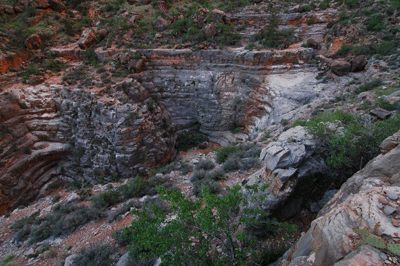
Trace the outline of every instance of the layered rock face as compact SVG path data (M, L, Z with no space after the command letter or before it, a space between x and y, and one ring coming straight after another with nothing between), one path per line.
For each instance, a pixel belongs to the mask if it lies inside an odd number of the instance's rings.
M212 140L225 145L229 140L229 134L225 133L233 126L241 126L254 134L285 118L289 119L293 117L295 109L316 98L317 91L321 89L317 84L313 67L298 64L311 60L313 55L313 48L297 48L279 51L250 51L242 49L193 51L189 49L178 50L158 49L131 51L143 55L146 59L145 69L141 75L144 81L143 85L155 98L159 99L162 107L170 114L171 118L179 129L189 128L196 124L200 124L200 131L210 136ZM295 111L301 115L300 110Z
M43 86L38 86L25 89L14 89L1 95L0 124L1 129L0 156L1 163L0 174L0 184L1 198L0 211L3 212L9 207L13 208L18 205L33 200L45 184L53 177L58 174L57 169L58 161L65 157L69 150L69 146L66 142L66 134L69 129L58 113L50 88Z
M126 81L124 90L120 83L112 87L119 99L135 99L125 103L120 102L115 98L102 97L102 94L92 93L78 89L70 90L59 85L30 87L25 89L14 89L1 95L1 151L0 160L1 212L33 200L46 188L46 184L54 177L60 177L68 180L105 181L131 177L138 173L144 173L149 169L161 163L165 163L175 156L175 130L173 124L160 108L151 103L146 91L140 84Z
M310 230L274 265L387 265L383 258L388 256L366 243L377 246L376 241L384 251L390 250L391 245L399 243L399 213L398 209L400 192L400 165L398 164L400 153L399 139L400 133L396 134L384 141L381 147L383 153L367 164L365 168L358 172L346 182L338 192L319 213L317 219L313 221Z

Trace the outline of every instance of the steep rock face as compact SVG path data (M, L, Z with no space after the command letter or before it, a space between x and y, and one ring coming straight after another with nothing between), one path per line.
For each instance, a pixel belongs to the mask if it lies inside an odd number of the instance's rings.
M56 107L52 99L52 94L50 88L43 86L38 86L25 89L14 89L0 95L1 99L0 120L1 133L0 136L0 158L1 162L0 175L0 191L1 197L0 212L4 212L9 207L13 208L23 203L32 201L37 195L40 190L50 179L58 174L56 169L58 161L68 153L69 148L65 141L65 134L68 130L68 126L62 122L61 118L57 113Z
M72 181L105 181L131 177L138 173L143 173L155 166L168 161L175 156L175 129L173 124L160 108L148 96L147 91L139 84L128 80L123 84L116 84L112 89L116 98L103 96L103 94L76 89L70 90L59 85L30 87L25 89L13 89L1 95L0 122L1 131L0 154L0 212L4 213L7 208L14 208L20 204L31 202L46 188L46 184L55 176Z
M83 178L89 182L102 179L111 180L130 177L138 173L145 173L146 169L168 161L175 156L174 141L174 127L162 110L149 99L146 90L137 83L134 83L130 80L123 84L129 84L122 90L121 84L117 84L113 89L120 100L127 99L123 103L114 98L109 98L97 93L92 93L82 90L72 90L64 89L59 92L55 100L65 123L69 125L71 131L68 137L68 141L72 147L72 153L68 160L63 165L65 176L72 179Z
M380 238L386 243L399 243L399 236L400 230L398 226L398 201L400 193L400 188L397 182L400 170L400 148L394 140L398 139L399 133L396 133L395 137L387 138L385 147L393 147L389 152L380 155L373 160L362 170L358 172L345 183L339 191L320 212L317 219L313 221L309 230L297 243L294 247L287 252L275 265L357 265L384 265L384 262L376 249L370 247L358 246L363 237L357 233L357 229L363 229L367 235Z

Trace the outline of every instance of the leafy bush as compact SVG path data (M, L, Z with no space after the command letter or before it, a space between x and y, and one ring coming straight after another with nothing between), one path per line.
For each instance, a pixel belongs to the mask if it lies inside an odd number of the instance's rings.
M393 104L386 100L387 99L379 98L378 101L378 105L379 107L384 109L390 111L398 110L400 106L400 102L398 101L394 102Z
M73 265L76 266L108 266L112 264L112 262L110 258L110 256L114 254L114 248L109 244L105 244L99 243L101 244L90 244L90 248L83 248L78 252L77 256L73 260Z
M120 238L130 242L130 255L135 258L148 259L160 257L164 265L252 265L259 256L255 248L260 244L256 238L251 238L244 232L239 232L238 228L250 222L257 222L248 214L263 213L259 203L254 204L254 208L248 208L246 212L239 212L239 205L248 206L249 201L256 202L252 196L249 200L239 192L241 187L237 185L231 189L228 188L228 195L218 196L211 194L209 190L205 188L200 199L193 201L185 199L184 195L177 191L168 191L160 189L160 194L165 201L171 204L171 209L177 212L177 219L166 219L166 214L155 207L151 210L145 209L134 213L140 218L133 221L131 226L124 228ZM274 223L277 227L285 229L285 225L281 223ZM214 247L219 246L222 252Z
M373 123L368 116L346 113L342 111L336 111L332 112L325 112L314 117L309 122L299 121L295 123L306 126L307 130L326 145L328 152L327 159L326 159L328 166L339 172L344 173L346 177L351 175L362 168L365 164L380 152L379 145L384 139L397 131L400 127L400 116L382 121Z
M209 141L208 137L196 131L185 131L187 130L180 132L177 137L176 144L176 148L180 150L186 151L191 148L195 147L202 143L202 142Z

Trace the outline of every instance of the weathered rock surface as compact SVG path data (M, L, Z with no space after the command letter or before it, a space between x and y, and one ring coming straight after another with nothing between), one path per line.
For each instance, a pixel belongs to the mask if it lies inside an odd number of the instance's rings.
M393 221L397 221L399 217L395 210L398 205L397 201L391 199L386 195L400 196L400 187L391 185L387 179L399 174L400 168L400 148L395 141L391 142L392 137L384 141L386 147L393 147L392 149L370 161L365 168L358 172L345 183L338 192L319 213L317 219L313 221L309 230L275 265L382 265L386 265L376 249L363 245L359 248L360 236L353 230L364 228L371 234L380 237L384 236L387 240L395 243L399 243L399 229ZM386 199L388 205L382 206L381 199Z
M86 49L90 47L90 46L96 42L96 34L91 30L93 29L88 28L83 31L78 42L79 47L82 49Z

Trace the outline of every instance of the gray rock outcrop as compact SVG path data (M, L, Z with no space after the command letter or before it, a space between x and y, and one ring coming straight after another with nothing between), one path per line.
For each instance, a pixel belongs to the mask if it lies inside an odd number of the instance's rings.
M368 163L365 168L358 172L344 183L338 192L319 213L317 219L312 222L311 227L307 232L275 265L322 265L326 266L333 265L385 265L385 263L377 250L369 246L358 245L361 240L355 229L362 229L377 237L384 237L389 242L398 243L400 230L398 226L399 215L397 211L398 205L397 199L400 194L400 187L396 185L391 185L389 181L391 177L398 175L400 171L400 147L397 142L392 142L393 136L384 141L386 147L393 147L389 152L387 148L385 153L380 155Z

